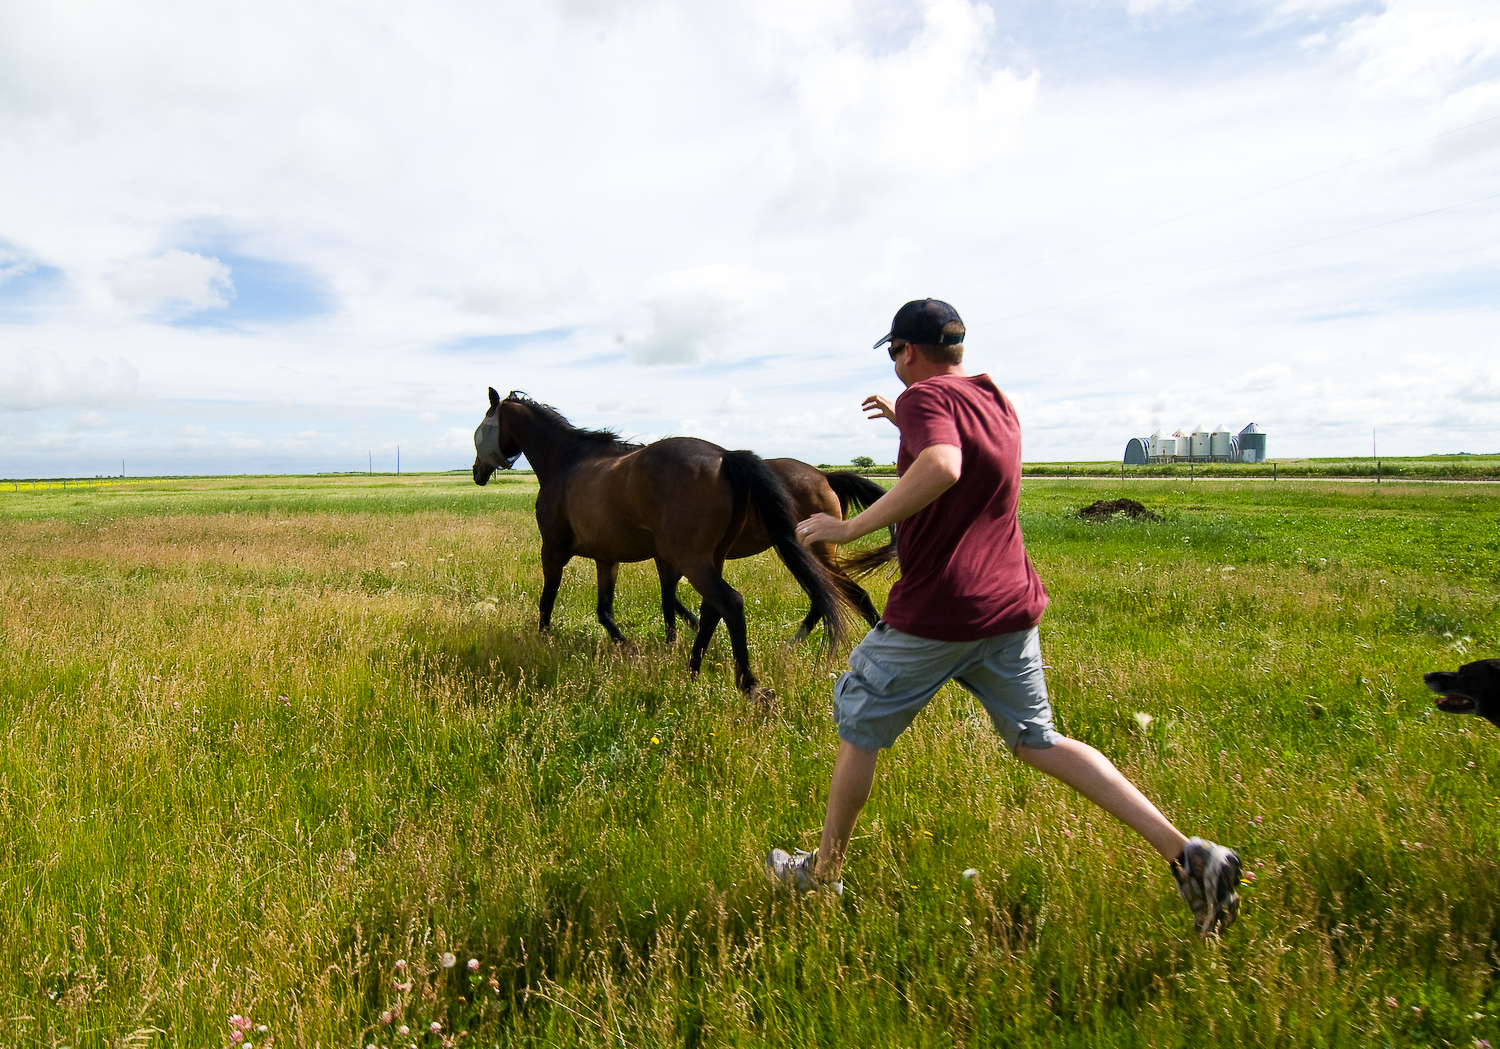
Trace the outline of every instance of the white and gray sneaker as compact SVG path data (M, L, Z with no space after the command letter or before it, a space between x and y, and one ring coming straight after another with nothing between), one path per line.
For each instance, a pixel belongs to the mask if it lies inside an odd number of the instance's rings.
M1198 934L1204 938L1220 933L1236 920L1239 903L1237 888L1241 880L1241 861L1233 850L1194 836L1187 841L1181 861L1172 861L1171 867L1181 895L1192 909Z
M804 893L820 888L825 888L840 896L843 891L842 881L819 883L814 876L817 860L817 853L800 850L790 853L775 847L766 857L765 868L768 876L773 883L786 886Z

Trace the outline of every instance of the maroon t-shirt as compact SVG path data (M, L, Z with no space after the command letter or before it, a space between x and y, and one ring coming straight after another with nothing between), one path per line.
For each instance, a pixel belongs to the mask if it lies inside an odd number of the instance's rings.
M901 577L890 593L883 617L889 625L905 633L936 640L969 641L1027 629L1037 624L1048 602L1046 591L1025 553L1017 512L1021 477L1021 433L1014 407L987 375L963 376L942 375L920 381L908 388L894 404L901 436L897 472L903 475L924 448L937 444L956 445L962 452L961 476L945 493L896 527Z

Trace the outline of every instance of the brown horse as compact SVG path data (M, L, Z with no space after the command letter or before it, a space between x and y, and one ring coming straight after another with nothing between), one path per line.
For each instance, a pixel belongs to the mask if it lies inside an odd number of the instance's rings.
M826 472L799 460L787 458L765 460L785 486L793 503L795 516L799 521L819 512L843 518L851 508L864 509L885 494L885 488L852 472ZM879 613L869 595L851 576L835 556L835 546L827 543L815 543L810 550L823 564L846 599L872 627L879 621ZM754 513L727 554L728 560L757 555L772 546L771 537ZM885 545L862 555L859 562L861 574L895 558L894 536ZM671 582L675 610L693 630L700 629L700 621L675 596L676 579ZM812 608L796 631L795 640L805 639L820 619L818 611ZM667 640L675 640L675 618L664 599Z
M722 563L746 526L753 508L780 556L827 625L830 648L842 642L842 594L823 564L797 542L793 509L784 486L760 457L691 438L670 438L644 446L623 442L613 432L578 429L553 409L515 391L503 400L490 388L490 408L475 433L474 481L484 485L496 469L510 468L523 453L539 479L536 515L542 539L543 590L540 605L540 627L547 630L564 566L576 555L596 560L598 587L596 610L599 621L616 642L625 641L613 619L613 593L620 563L655 559L663 589L663 614L676 612L675 583L684 575L704 599L704 613L688 665L697 674L713 628L722 617L730 633L738 686L749 695L758 696L757 681L750 668L742 596L722 578Z

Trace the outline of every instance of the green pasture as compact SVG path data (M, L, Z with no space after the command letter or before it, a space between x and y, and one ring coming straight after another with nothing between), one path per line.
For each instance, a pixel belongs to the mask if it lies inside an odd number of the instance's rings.
M548 1045L631 1046L1465 1046L1500 1040L1500 731L1478 719L1435 713L1420 673L1500 653L1500 485L1028 478L1021 506L1028 547L1053 597L1042 633L1062 729L1103 749L1185 830L1237 847L1248 871L1240 920L1220 941L1200 942L1161 860L1109 818L1010 758L966 694L949 685L883 762L851 851L842 898L774 893L759 868L766 849L814 844L836 739L827 711L839 660L787 644L806 602L774 556L731 563L727 575L747 595L754 666L779 697L766 714L736 693L722 632L698 681L685 674L689 640L666 646L651 567L625 568L616 605L632 648L616 651L593 620L593 565L570 565L551 636L535 632L540 575L531 478L504 474L483 490L463 476L180 479L0 492L0 986L0 1046L231 1045L333 1046ZM1144 502L1161 520L1083 523L1078 507L1126 495ZM869 581L882 602L891 577Z
M1123 470L1126 479L1295 479L1361 479L1384 482L1434 481L1500 481L1500 455L1439 455L1418 457L1356 458L1282 458L1256 464L1197 462L1159 463L1125 466L1120 461L1076 463L1027 463L1023 471L1027 477L1120 477Z
M1409 457L1280 458L1257 464L1198 462L1159 463L1125 466L1120 460L1083 462L1027 462L1023 469L1026 477L1084 478L1089 477L1122 479L1167 479L1365 479L1384 482L1430 481L1500 481L1500 455L1459 454ZM865 474L895 477L896 469L894 463L861 468ZM853 467L824 464L823 469L849 469Z

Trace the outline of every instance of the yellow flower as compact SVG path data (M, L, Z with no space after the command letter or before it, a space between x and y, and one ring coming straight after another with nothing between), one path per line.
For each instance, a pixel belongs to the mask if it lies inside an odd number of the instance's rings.
M661 742L657 736L653 735L651 738L651 744L656 745Z

